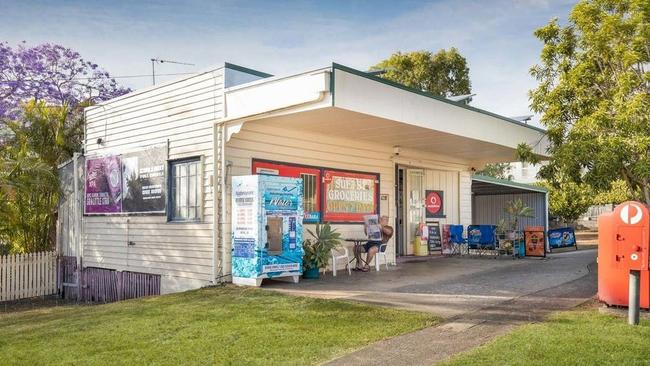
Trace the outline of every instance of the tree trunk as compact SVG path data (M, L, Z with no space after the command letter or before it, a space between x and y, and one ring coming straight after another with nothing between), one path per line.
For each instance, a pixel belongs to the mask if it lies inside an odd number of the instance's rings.
M644 198L646 205L650 205L650 189L647 178L643 178L643 185L642 189L643 189Z

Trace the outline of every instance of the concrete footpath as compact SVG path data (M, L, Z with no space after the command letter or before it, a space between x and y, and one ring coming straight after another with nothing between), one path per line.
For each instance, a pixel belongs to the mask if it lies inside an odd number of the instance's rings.
M448 317L439 325L372 344L357 351L326 363L328 365L432 365L453 355L477 347L494 338L508 332L518 325L539 321L552 312L570 309L592 299L597 290L595 252L591 253L573 252L552 255L548 261L564 258L567 265L583 266L580 277L572 279L526 293L512 297L504 296L501 301L490 300L484 307L460 306L464 311ZM531 273L539 275L538 281L558 280L557 273L549 273L544 277L544 264L534 263L529 269ZM549 270L556 266L548 265ZM494 285L488 289L495 290ZM585 264L584 259L590 260ZM515 275L520 271L515 270Z
M524 323L539 321L550 312L569 309L588 300L596 294L597 288L595 269L596 250L581 250L552 254L543 259L531 258L514 260L506 258L434 257L411 260L387 269L383 265L380 272L354 273L350 276L341 270L336 278L328 274L319 280L301 280L298 285L274 280L264 284L264 288L296 295L348 300L432 313L443 318L443 324L373 344L331 362L330 365L390 365L398 363L406 365L429 365L455 354L475 347Z

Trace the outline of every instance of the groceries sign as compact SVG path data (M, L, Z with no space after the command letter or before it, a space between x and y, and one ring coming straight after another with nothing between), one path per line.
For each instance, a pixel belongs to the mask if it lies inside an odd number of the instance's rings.
M337 222L363 222L363 215L374 214L378 213L377 212L378 175L370 174L324 170L324 207L323 220Z

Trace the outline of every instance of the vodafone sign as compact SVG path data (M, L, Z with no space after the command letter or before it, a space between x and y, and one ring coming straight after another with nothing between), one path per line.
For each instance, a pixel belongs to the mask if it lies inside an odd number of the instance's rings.
M426 218L440 218L445 217L444 212L444 191L432 190L426 190L425 204L426 214Z

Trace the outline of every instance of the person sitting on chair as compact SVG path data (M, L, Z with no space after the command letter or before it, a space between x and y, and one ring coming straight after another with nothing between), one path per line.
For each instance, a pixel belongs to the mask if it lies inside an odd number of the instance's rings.
M382 244L386 244L392 236L394 231L392 227L388 225L389 220L388 216L381 216L379 220L379 224L381 228L381 241L377 240L370 240L364 245L355 247L355 252L356 266L355 270L366 272L369 272L369 264L379 250ZM361 254L365 252L366 254L365 264L361 267L362 261ZM364 230L367 234L367 229L365 226Z

